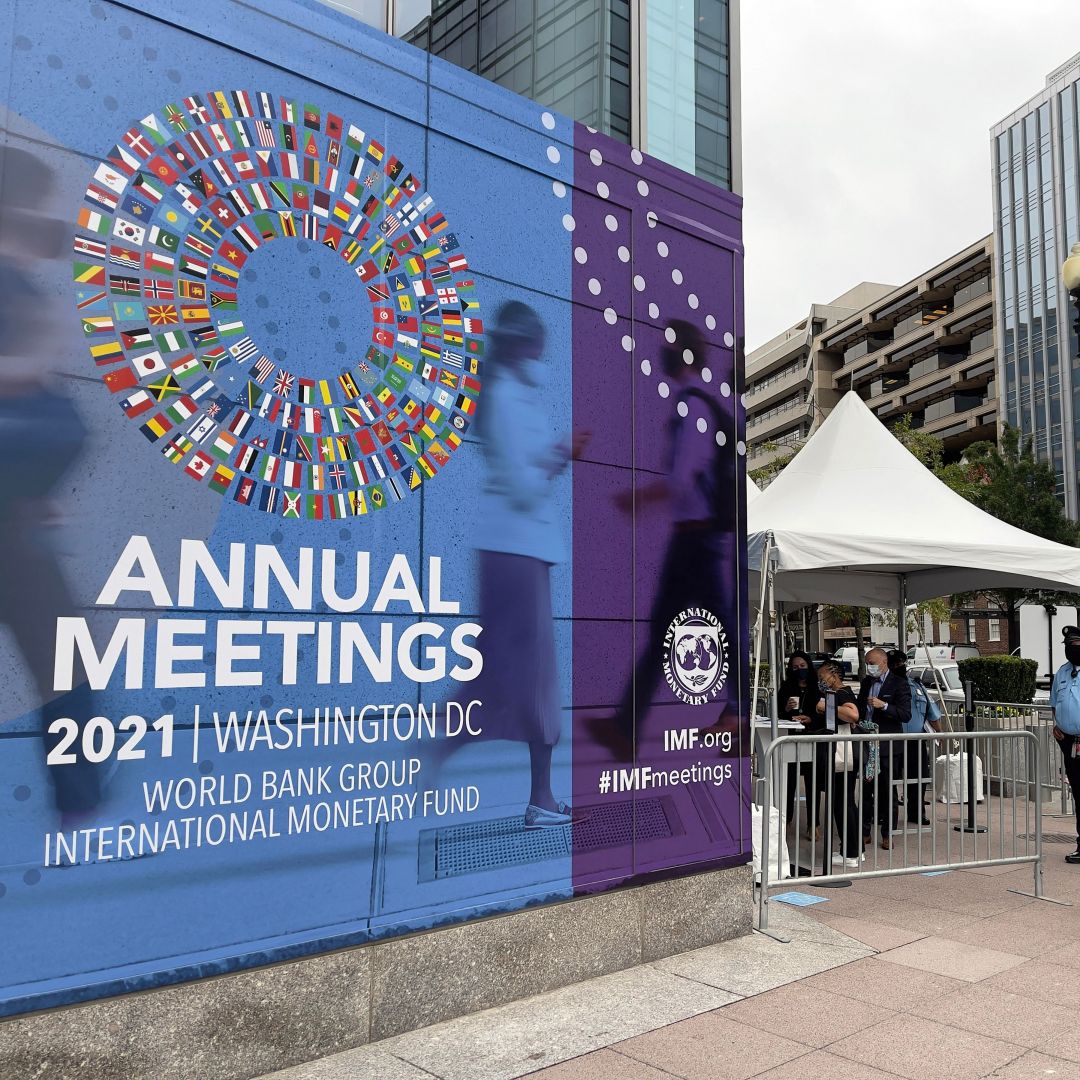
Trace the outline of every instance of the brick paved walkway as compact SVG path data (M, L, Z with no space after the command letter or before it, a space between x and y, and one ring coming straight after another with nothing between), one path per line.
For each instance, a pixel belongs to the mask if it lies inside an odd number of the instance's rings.
M827 902L803 910L772 903L770 925L793 937L786 945L759 934L457 1020L277 1074L277 1080L502 1080L528 1075L533 1080L666 1080L789 1080L889 1080L963 1080L986 1077L1080 1079L1080 868L1064 865L1065 844L1048 844L1046 894L1076 904L1066 908L1009 893L1008 888L1031 889L1030 867L956 871L940 876L860 880L845 890L816 890L797 880L791 888L828 897ZM1071 823L1050 818L1043 830L1071 832Z

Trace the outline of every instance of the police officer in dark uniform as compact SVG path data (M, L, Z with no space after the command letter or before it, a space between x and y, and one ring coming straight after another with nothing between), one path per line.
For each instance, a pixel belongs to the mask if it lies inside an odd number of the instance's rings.
M1071 789L1077 817L1077 850L1065 856L1065 861L1072 864L1080 864L1080 627L1068 626L1062 630L1065 646L1066 663L1059 668L1052 682L1050 702L1054 724L1053 733L1062 754L1064 769Z

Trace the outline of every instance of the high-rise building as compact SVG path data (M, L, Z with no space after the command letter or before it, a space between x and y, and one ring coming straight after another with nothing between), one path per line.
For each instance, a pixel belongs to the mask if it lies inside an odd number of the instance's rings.
M612 136L670 164L735 192L741 191L738 22L739 0L322 0L328 4Z
M1080 344L1070 326L1069 305L1060 284L1061 266L1072 245L1080 239L1080 62L1079 54L1048 75L1044 89L992 128L995 270L998 301L996 307L997 355L1002 391L1002 420L1034 438L1036 456L1051 463L1058 478L1058 490L1071 517L1080 517L1080 441Z

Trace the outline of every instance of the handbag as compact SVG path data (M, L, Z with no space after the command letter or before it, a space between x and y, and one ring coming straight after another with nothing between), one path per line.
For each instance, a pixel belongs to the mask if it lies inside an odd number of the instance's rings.
M878 743L866 743L863 759L863 779L869 781L874 779L880 774L880 755ZM877 734L880 729L875 720L862 720L855 726L859 734Z
M834 764L836 772L850 772L854 766L853 743L842 736L851 734L851 726L847 724L838 724L838 733L843 737L835 743Z

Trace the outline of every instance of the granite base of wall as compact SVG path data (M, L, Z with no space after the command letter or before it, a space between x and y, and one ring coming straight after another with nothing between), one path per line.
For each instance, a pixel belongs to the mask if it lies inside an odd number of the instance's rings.
M12 1080L46 1077L58 1080L243 1080L414 1029L751 932L753 904L749 865L630 888L318 956L0 1022L0 1076Z

